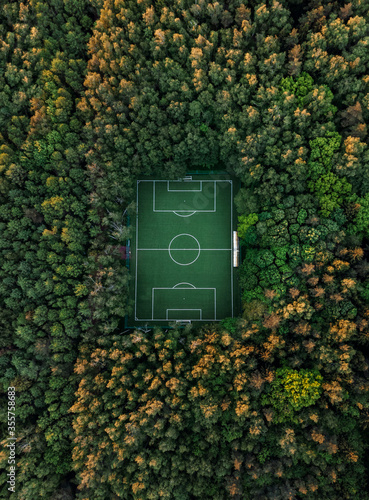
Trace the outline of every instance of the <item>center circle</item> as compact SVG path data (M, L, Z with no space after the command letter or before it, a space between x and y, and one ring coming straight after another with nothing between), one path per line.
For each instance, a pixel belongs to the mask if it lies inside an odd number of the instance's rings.
M200 254L200 245L198 241L195 237L187 233L183 233L176 236L170 241L168 249L169 255L174 262L179 265L189 265L194 263L198 258Z

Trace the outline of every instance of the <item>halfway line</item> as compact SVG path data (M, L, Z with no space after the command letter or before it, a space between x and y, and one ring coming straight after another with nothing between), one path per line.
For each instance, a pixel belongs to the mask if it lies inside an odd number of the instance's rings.
M137 250L142 250L151 251L155 250L166 251L170 250L167 248L137 248ZM172 248L171 251L175 251L179 250L186 251L197 251L200 249L192 248ZM232 249L211 249L201 248L200 251L232 251Z

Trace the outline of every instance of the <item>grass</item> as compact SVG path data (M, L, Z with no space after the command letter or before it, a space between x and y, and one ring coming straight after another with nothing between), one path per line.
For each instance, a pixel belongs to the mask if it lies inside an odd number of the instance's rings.
M232 252L233 230L233 212L232 208L233 188L231 179L217 179L206 180L168 181L158 180L137 180L137 209L134 241L131 242L131 268L134 282L134 317L128 319L132 325L162 325L174 321L186 321L201 322L218 321L228 317L233 317L233 269Z

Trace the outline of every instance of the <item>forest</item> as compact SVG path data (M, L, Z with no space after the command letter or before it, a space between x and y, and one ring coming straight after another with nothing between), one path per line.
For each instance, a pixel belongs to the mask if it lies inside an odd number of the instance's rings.
M87 0L4 0L0 14L0 340L1 414L0 497L21 500L160 500L218 500L369 499L369 13L367 0ZM241 316L202 326L126 329L123 319L132 312L131 276L120 251L132 234L131 220L136 211L135 184L139 176L176 180L192 170L228 172L242 183L235 200L242 257L238 275L242 298ZM15 443L15 461L11 462L10 442Z

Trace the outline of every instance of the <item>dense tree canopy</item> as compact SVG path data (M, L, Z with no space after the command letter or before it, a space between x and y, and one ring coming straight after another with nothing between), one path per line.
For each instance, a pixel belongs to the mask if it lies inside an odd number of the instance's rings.
M183 0L32 0L23 3L6 1L0 14L0 334L1 397L6 408L7 386L16 387L17 475L14 498L93 499L263 499L368 499L369 391L369 161L368 138L369 104L369 15L366 1L236 0L227 1ZM242 315L212 325L126 330L123 318L132 311L130 272L120 250L132 234L132 220L136 210L134 188L138 176L175 179L192 170L210 171L225 170L239 180L241 187L235 199L243 261L237 275L242 297ZM8 498L6 447L1 453L0 497ZM5 409L1 423L3 445L8 437Z

